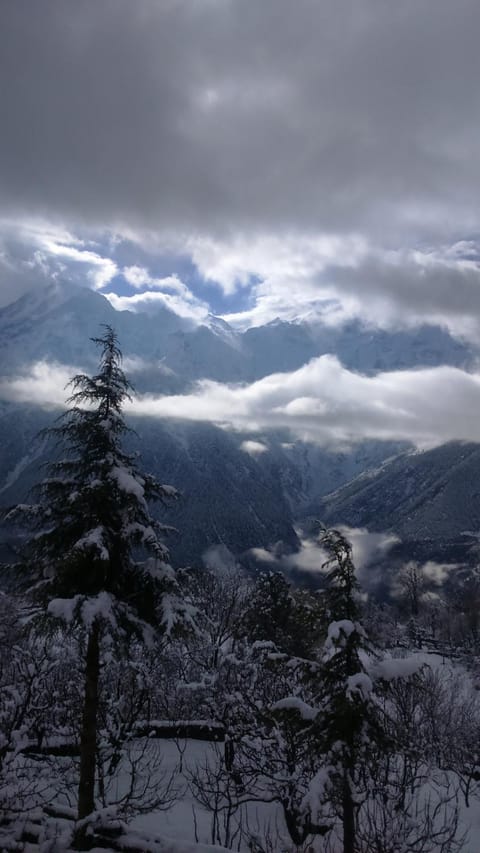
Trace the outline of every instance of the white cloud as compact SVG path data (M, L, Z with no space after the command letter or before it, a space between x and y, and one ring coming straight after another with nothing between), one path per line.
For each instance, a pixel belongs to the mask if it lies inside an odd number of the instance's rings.
M201 323L206 320L209 313L208 305L199 300L186 288L183 293L165 293L158 290L149 290L129 296L120 296L113 292L108 292L103 294L117 311L125 310L134 312L145 311L162 306L173 312L179 316L195 323Z
M125 279L130 285L136 289L149 288L154 290L169 291L176 293L187 298L193 299L193 296L187 286L181 281L177 275L173 275L164 277L152 277L147 269L134 264L133 266L123 268L122 273Z
M420 447L430 447L452 440L480 441L480 372L471 373L450 367L397 371L366 376L346 370L334 356L321 356L293 372L273 374L249 385L234 386L203 379L191 394L164 396L145 395L136 397L129 408L135 415L212 422L227 428L263 431L270 428L287 428L295 437L327 446L347 446L364 439L410 441ZM71 373L67 367L39 362L26 374L1 382L0 393L7 399L28 400L44 404L59 404L64 400L61 389Z
M300 546L297 552L289 554L278 554L275 549L253 548L252 553L258 560L267 564L272 568L288 573L294 570L315 574L322 574L329 570L324 564L328 561L328 554L319 544L318 537L303 534L301 530L297 530ZM337 527L352 546L352 556L359 579L367 588L370 581L368 569L376 560L385 556L392 547L400 541L395 535L387 533L373 533L365 528L352 528L345 526Z
M353 528L343 525L339 525L338 528L352 546L352 556L357 569L361 572L378 559L384 557L392 547L401 541L399 537L391 533L382 533L372 532L365 528Z
M326 445L345 445L367 438L410 441L421 447L433 446L449 440L480 440L480 375L445 366L431 369L396 371L366 376L346 370L333 355L315 358L298 370L288 373L272 374L250 385L233 386L205 380L199 382L194 393L160 398L147 395L135 401L135 411L139 414L212 422L239 429L262 430L269 428L289 428L298 438Z
M87 272L87 277L95 290L99 290L106 286L114 278L118 271L117 266L114 261L91 250L60 242L47 234L43 235L39 234L38 237L40 243L45 252L53 256L64 258L69 261L88 265L92 268Z
M163 375L170 376L174 375L174 371L161 361L149 361L135 355L130 356L123 356L122 362L122 366L127 375L132 375L153 369Z
M249 440L244 440L240 446L241 450L254 457L255 457L269 451L268 450L268 446L261 442L257 441Z
M44 407L64 407L67 399L71 392L66 387L74 375L80 372L76 367L40 361L33 364L24 374L13 378L0 380L0 398L16 402L28 403Z
M109 284L119 271L115 261L99 252L95 242L83 240L65 229L44 221L16 220L1 219L0 224L0 305L9 303L26 292L48 282L66 281L99 290Z
M460 564L442 564L432 561L428 561L418 568L420 572L426 580L438 586L442 586L448 578L451 571L458 568Z
M126 281L134 288L141 289L151 283L151 278L147 269L144 268L137 265L128 266L123 268L122 273Z
M432 323L448 327L453 334L477 340L480 334L480 247L475 241L459 241L422 249L404 248L389 249L371 244L358 235L305 235L289 233L282 236L265 235L250 239L244 236L224 242L198 238L186 244L201 275L215 283L228 295L242 288L249 288L250 308L222 315L226 321L241 329L267 323L277 317L286 320L302 317L337 324L356 317L369 325L387 328Z
M219 285L226 294L231 294L239 288L250 285L252 277L257 277L265 281L279 281L300 282L325 269L332 263L348 266L357 264L367 251L367 245L363 238L355 234L348 235L321 233L310 235L299 233L274 234L265 233L254 236L240 234L227 241L198 236L187 240L185 247L202 276L206 279Z

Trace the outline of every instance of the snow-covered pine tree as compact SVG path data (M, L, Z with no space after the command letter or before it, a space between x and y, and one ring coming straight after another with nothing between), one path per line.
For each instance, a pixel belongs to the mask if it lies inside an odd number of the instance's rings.
M34 532L26 548L27 565L38 575L34 589L50 615L80 626L86 635L84 704L80 746L80 768L78 798L78 819L83 822L95 809L95 777L101 640L108 633L117 638L134 631L142 637L154 626L168 633L190 617L184 606L174 571L168 562L168 551L159 537L169 529L149 516L148 501L172 499L177 493L172 487L161 485L153 477L138 470L135 457L123 451L122 443L128 431L121 408L130 395L131 387L121 367L122 357L114 330L105 325L103 336L91 339L101 350L98 374L91 376L80 374L71 379L73 392L68 401L70 407L46 434L57 442L62 457L48 464L48 475L36 488L36 504L18 506L10 515L27 520ZM139 547L153 556L139 563L136 557Z
M373 746L378 750L387 739L382 727L373 691L373 684L367 670L367 660L375 654L361 623L359 603L359 586L355 576L351 545L338 530L323 530L318 542L329 556L324 566L328 569L328 585L325 595L325 602L330 619L321 672L322 684L319 702L322 711L318 718L320 727L319 743L330 768L331 795L336 802L342 825L344 853L353 853L357 848L355 819L358 781L368 772L367 754Z

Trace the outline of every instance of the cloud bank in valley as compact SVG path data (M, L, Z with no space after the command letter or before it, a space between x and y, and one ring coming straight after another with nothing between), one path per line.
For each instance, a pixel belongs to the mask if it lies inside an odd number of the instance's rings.
M367 376L348 370L333 356L326 355L313 359L297 371L270 375L249 385L235 386L204 380L199 382L192 393L165 397L144 396L136 400L133 408L136 414L212 422L237 429L256 430L286 428L299 438L328 446L346 445L368 438L387 440L410 441L420 447L432 446L451 440L480 440L478 413L480 406L480 373L471 373L450 367L388 372Z
M366 439L409 441L421 448L430 447L451 440L479 441L480 437L478 413L480 409L480 374L451 367L386 372L368 376L348 370L333 356L326 355L313 359L298 370L270 375L249 385L229 385L207 380L198 382L191 393L167 396L144 395L136 397L125 409L133 415L214 423L223 427L252 432L286 428L296 437L326 446L345 446ZM0 381L0 396L4 399L48 405L64 406L66 394L64 387L75 369L40 361L23 374ZM263 453L263 443L248 441L244 447L245 452Z
M266 570L281 571L287 575L294 571L304 573L308 575L320 576L328 571L326 564L329 558L328 553L319 545L318 536L308 534L302 530L298 529L299 547L297 551L292 553L277 553L276 549L256 548L252 549L251 553ZM371 566L377 561L384 558L395 544L399 544L400 540L395 534L372 532L365 528L354 528L343 525L337 525L338 529L352 545L352 557L355 565L357 578L367 591L378 579L377 574L371 572Z

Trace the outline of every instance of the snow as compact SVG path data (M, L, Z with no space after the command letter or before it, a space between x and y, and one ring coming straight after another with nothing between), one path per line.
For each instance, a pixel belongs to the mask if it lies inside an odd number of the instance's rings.
M85 597L81 595L77 595L70 598L56 598L49 602L48 609L49 614L56 618L61 619L67 623L71 623L78 614L85 627L90 628L97 617L114 624L115 620L113 609L114 601L107 592L103 591L93 597Z
M302 805L306 811L310 810L313 816L317 813L324 797L326 789L330 780L330 775L333 768L327 765L320 768L311 781L306 794L302 801Z
M139 477L134 477L125 467L116 465L111 470L111 476L116 482L121 491L129 494L133 494L138 499L142 501L144 500L144 481Z
M212 853L212 851L224 851L228 853L227 848L210 845L177 843L173 840L164 838L153 838L146 840L140 835L130 833L122 838L121 848L128 853L128 850L141 851L145 853ZM91 853L107 853L113 848L97 848L93 847ZM119 844L118 839L116 843L118 848Z
M318 716L319 711L296 696L290 696L278 701L271 706L271 711L280 710L296 710L304 720L313 720Z
M246 440L241 443L240 448L242 451L253 457L258 456L268 451L268 446L262 442L251 440Z
M169 775L173 773L180 789L178 797L168 811L154 811L135 817L128 821L122 841L124 850L131 848L149 853L224 853L227 848L214 845L211 841L213 815L196 800L189 786L190 773L206 767L214 768L223 755L223 747L209 742L187 739L166 739L161 741L162 767L159 773ZM272 850L293 850L293 845L287 842L281 809L277 803L249 803L242 807L243 826L261 837L268 827L279 827L280 838L274 838ZM321 805L333 768L326 764L320 767L308 786L302 802L306 811L311 809L312 817L322 817ZM462 847L462 853L478 853L478 839L480 835L480 802L474 797L468 810L460 803L462 829L469 831L469 838ZM325 849L324 839L319 838L312 843L312 852L319 853ZM237 849L242 853L247 853L251 850L245 838ZM337 846L329 847L333 853L338 853L342 848L340 842ZM96 848L97 853L106 852L103 848ZM181 755L182 761L181 768L178 761Z
M175 577L175 571L170 564L157 558L149 558L142 564L145 572L157 581L174 581ZM146 530L143 540L147 544L152 541ZM152 536L156 538L154 533L152 530Z
M50 601L47 608L50 615L56 618L61 619L67 623L71 623L73 620L75 611L81 597L78 595L71 598L57 598Z
M138 720L135 725L140 728L150 727L154 728L174 728L191 726L215 729L224 732L224 725L213 719L193 719L177 719L173 720L169 719L158 719Z
M178 494L178 490L174 487L170 485L164 484L162 484L162 492L164 496L169 497L177 497L179 493Z
M122 847L127 852L129 850L142 851L145 853L215 853L232 853L226 848L215 845L181 842L166 837L154 836L147 837L142 833L130 831L117 840L116 844ZM92 848L91 853L108 853L103 846L102 848Z
M345 619L330 623L327 635L327 643L338 640L341 634L348 638L356 629L355 624L351 620Z
M109 561L109 553L103 542L104 528L100 526L89 531L76 542L73 547L77 550L87 550L94 548L97 550L98 558L104 561Z
M103 591L93 597L86 598L82 605L81 610L82 622L87 627L91 627L94 621L98 618L115 624L115 618L113 613L114 605L114 600L109 593Z
M155 812L134 818L131 823L131 828L153 838L161 834L163 840L173 839L171 853L204 853L225 849L211 844L212 820L214 816L196 801L192 792L188 785L190 772L205 766L214 767L218 759L223 760L223 746L196 740L178 740L179 749L185 750L183 758L183 769L180 773L180 780L184 782L183 794L167 812ZM283 826L279 805L264 803L251 803L243 807L242 820L262 831L269 821L273 823L277 820ZM161 742L165 769L168 773L178 767L179 754L174 740L166 740ZM248 853L249 848L244 840L239 849L244 853ZM195 832L195 823L197 828L198 846L194 844Z
M367 699L371 693L373 687L371 678L365 672L359 672L347 678L347 695L351 696L352 694L357 693L363 698Z
M409 677L420 671L427 663L424 656L411 655L405 658L386 658L377 662L372 666L371 670L374 677L389 681L398 678L404 678Z
M162 611L161 622L164 631L167 637L171 635L177 627L185 624L185 619L189 620L189 607L182 598L173 594L164 594L162 601Z

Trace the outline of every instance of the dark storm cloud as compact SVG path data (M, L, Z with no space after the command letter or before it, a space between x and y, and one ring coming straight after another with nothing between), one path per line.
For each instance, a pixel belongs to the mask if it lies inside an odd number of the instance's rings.
M159 0L5 1L0 3L0 72L1 76L0 201L2 215L12 217L41 216L70 224L152 231L295 230L359 231L383 242L461 234L475 227L480 186L479 0L405 0L389 3L384 0L265 0L258 2Z

